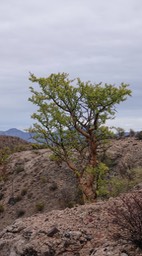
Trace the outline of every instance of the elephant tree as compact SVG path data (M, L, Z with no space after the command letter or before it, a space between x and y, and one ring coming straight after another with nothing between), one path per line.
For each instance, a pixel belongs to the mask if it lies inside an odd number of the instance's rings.
M69 75L65 73L60 73L56 74L52 74L46 78L38 78L34 75L30 74L30 80L39 84L39 89L30 88L32 95L29 100L38 107L37 111L32 116L36 121L30 131L34 133L37 139L46 142L53 153L54 157L66 162L69 168L73 171L77 178L82 191L87 200L93 201L97 195L97 184L103 169L105 170L105 165L99 162L98 153L98 148L100 151L100 147L110 136L111 132L105 124L108 119L114 118L116 110L115 106L121 102L126 100L127 96L131 96L131 90L128 89L128 85L123 83L119 87L109 84L92 84L89 82L84 83L79 78L72 80L69 79Z

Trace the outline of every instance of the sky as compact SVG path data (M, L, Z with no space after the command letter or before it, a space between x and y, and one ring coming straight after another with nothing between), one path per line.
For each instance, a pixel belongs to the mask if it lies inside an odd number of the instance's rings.
M89 80L93 83L109 83L118 85L122 82L130 84L130 88L132 91L132 97L117 107L116 118L107 125L121 127L128 131L129 129L142 130L142 35L142 0L82 0L23 0L1 0L0 7L0 120L0 130L4 131L11 128L15 128L23 130L30 127L33 122L30 116L35 111L35 107L28 100L30 93L29 86L33 85L29 80L29 72L33 73L38 77L48 77L51 73L64 72L69 73L71 79L78 77L85 82Z

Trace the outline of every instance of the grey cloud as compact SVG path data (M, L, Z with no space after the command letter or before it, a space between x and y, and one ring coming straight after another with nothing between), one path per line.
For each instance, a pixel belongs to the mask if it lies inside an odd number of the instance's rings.
M94 0L87 1L85 0L71 1L59 0L61 1L52 0L52 2L48 0L34 1L9 0L2 1L0 9L0 83L1 94L0 97L1 103L5 111L9 109L9 120L12 108L16 112L16 103L18 113L22 113L19 118L15 126L19 127L20 123L24 123L23 119L28 121L33 108L31 104L27 103L30 82L28 81L29 71L33 72L38 76L47 76L52 72L69 72L72 78L80 76L84 80L90 80L93 82L101 82L118 83L122 82L130 83L133 90L133 99L124 104L119 108L122 118L127 108L131 109L127 115L134 116L136 111L141 116L141 91L142 33L142 17L141 12L142 8L142 4L141 0L110 0L106 1L102 0L98 1ZM8 105L6 106L3 99L7 96L8 101ZM9 125L4 117L3 121ZM24 113L28 114L27 119ZM1 116L3 116L3 112L0 112ZM11 127L13 123L11 118Z

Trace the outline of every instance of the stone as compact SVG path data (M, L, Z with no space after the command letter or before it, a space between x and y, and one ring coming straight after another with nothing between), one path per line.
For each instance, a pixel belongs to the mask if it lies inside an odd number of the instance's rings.
M59 232L59 231L55 225L54 227L53 227L47 232L47 236L52 237L57 233Z

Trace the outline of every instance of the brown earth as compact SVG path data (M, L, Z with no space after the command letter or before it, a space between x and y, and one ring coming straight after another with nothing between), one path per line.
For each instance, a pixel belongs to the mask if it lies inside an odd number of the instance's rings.
M7 164L1 167L1 175L0 188L0 205L4 207L4 211L0 213L0 256L54 256L58 255L69 256L73 255L80 256L85 256L89 255L100 256L108 255L113 256L129 256L142 255L142 252L132 244L120 239L114 240L113 235L115 229L107 210L114 199L110 199L107 201L99 201L93 204L89 204L80 206L78 204L82 203L82 195L77 185L77 182L72 173L65 164L57 163L53 162L50 158L50 151L47 149L31 150L15 153L9 158ZM142 142L130 137L125 139L113 141L107 153L109 159L113 162L112 169L117 172L121 172L131 168L142 166ZM74 204L75 206L70 209Z

